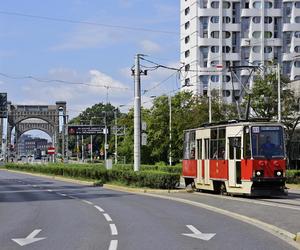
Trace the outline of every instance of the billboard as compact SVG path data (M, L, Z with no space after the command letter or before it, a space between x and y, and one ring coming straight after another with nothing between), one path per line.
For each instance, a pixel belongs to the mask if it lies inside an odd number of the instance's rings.
M105 129L105 127L104 126L96 125L68 125L68 134L71 135L94 135L103 134Z

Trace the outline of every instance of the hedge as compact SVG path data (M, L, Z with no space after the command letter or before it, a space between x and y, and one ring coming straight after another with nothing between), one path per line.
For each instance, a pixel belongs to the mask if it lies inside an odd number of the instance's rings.
M287 170L286 175L287 179L287 183L298 184L300 184L300 170Z
M179 184L180 178L180 174L176 173L165 172L157 170L142 170L138 172L134 172L133 170L129 170L128 167L124 167L114 168L110 170L106 170L103 166L94 167L83 165L77 166L79 165L73 166L72 164L64 165L61 164L57 165L52 164L46 165L20 164L16 164L11 163L4 165L8 169L12 169L30 172L40 173L53 175L57 175L69 177L79 178L98 181L101 180L102 183L113 182L117 182L132 186L141 187L155 188L166 189L171 189L176 188Z

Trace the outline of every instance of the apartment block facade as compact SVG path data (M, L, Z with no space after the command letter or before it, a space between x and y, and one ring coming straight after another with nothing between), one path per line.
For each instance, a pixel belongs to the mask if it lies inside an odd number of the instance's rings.
M281 67L281 73L293 80L300 80L300 1L282 0L228 0L224 1L212 0L181 0L181 22L180 33L181 61L185 66L181 81L182 89L192 91L196 94L207 95L213 89L217 89L226 102L232 102L241 89L241 83L251 83L253 79L248 80L249 70L236 70L237 77L232 77L228 66L246 66L260 65L261 68L271 62L279 63Z

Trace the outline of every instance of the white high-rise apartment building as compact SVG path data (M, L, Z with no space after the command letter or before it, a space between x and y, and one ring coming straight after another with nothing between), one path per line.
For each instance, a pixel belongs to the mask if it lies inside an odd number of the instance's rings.
M228 0L224 1L214 0L181 0L181 25L180 29L181 49L181 61L185 66L185 71L181 80L183 90L190 90L199 95L206 95L211 89L217 89L227 102L232 102L234 95L238 95L241 85L235 76L231 81L231 75L228 66L265 65L270 61L279 62L282 74L287 76L292 80L300 80L300 1L286 0ZM249 75L249 70L242 70L237 73L242 82L246 82Z

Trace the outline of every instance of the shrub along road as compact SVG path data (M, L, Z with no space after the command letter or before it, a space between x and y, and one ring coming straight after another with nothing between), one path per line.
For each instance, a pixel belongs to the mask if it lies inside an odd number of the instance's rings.
M220 214L200 208L168 200L88 186L73 184L45 178L9 172L1 170L0 175L0 194L1 214L0 241L1 249L20 249L19 244L11 239L25 238L26 243L33 239L41 238L35 242L30 243L22 248L27 249L112 249L133 250L172 249L176 250L193 249L294 249L291 245L264 231L250 225Z

